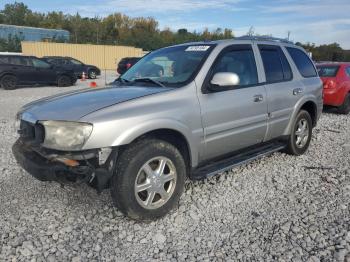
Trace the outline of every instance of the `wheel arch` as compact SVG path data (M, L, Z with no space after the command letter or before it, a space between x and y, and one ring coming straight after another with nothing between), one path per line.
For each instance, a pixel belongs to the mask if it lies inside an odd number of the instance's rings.
M198 162L198 152L197 147L194 143L192 134L189 129L185 126L179 123L170 120L162 123L163 124L152 123L144 124L127 131L122 134L113 142L113 146L120 146L118 145L126 146L131 143L147 137L158 138L168 142L176 147L183 155L189 167L193 167L197 166Z
M284 135L288 135L290 134L293 127L293 125L297 116L300 111L300 110L304 110L308 112L310 115L312 120L312 124L314 128L315 127L317 123L319 114L317 104L315 100L310 98L305 98L305 99L296 104L296 106L295 106L288 125L286 129L285 130Z

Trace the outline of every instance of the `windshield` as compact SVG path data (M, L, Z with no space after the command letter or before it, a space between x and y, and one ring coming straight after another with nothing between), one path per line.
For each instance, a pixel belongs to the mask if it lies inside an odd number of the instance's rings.
M317 66L318 73L320 77L335 77L338 71L339 67L340 66Z
M70 59L70 60L73 64L80 65L83 63L75 59Z
M193 79L203 63L210 53L214 46L215 45L185 45L183 46L178 46L161 49L153 52L143 58L121 76L121 79L127 82L132 82L143 79L149 78L167 86L179 86L185 84Z

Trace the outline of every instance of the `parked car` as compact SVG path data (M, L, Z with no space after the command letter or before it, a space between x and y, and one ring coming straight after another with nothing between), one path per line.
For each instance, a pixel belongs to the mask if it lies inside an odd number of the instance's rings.
M339 113L346 114L350 113L350 63L342 63L323 63L317 65L318 72L323 82L324 86L324 105L333 107L337 107Z
M61 87L74 85L77 80L73 72L73 71L65 69L61 67L54 66L50 64L43 60L33 56L15 55L0 55L0 86L5 89L14 89L19 86L24 85L56 85Z
M78 60L71 57L50 56L45 56L43 59L52 64L60 66L69 70L73 70L77 78L81 78L83 73L85 73L86 77L92 79L96 79L101 73L100 69L97 66L85 64L82 62Z
M135 64L142 58L139 57L128 57L121 59L119 63L118 62L117 72L119 75L123 74Z
M134 219L152 220L161 217L176 205L183 190L186 177L193 179L203 179L266 155L282 150L293 155L302 155L308 149L312 133L322 111L322 83L312 62L303 49L289 42L272 39L245 37L240 39L208 42L189 43L161 49L153 52L142 59L119 78L111 88L91 89L58 95L25 105L16 116L20 136L13 148L14 156L22 167L35 177L43 181L85 181L100 191L109 187L115 204L123 213ZM164 72L153 71L154 64L159 65L161 60Z

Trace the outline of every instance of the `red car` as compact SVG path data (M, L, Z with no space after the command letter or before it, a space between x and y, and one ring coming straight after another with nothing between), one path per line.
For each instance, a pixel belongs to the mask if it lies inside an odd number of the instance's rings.
M323 63L317 65L318 72L323 82L324 89L324 105L338 108L339 113L346 114L350 113L350 63L341 62L337 63Z

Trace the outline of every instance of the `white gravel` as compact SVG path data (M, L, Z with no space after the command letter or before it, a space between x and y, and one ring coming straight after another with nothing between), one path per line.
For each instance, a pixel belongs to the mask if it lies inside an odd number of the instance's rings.
M74 88L82 88L78 86L69 88L46 87L42 88L25 88L12 91L0 91L0 261L110 261L149 261L153 260L168 261L254 260L263 261L350 261L350 116L325 113L314 131L310 149L304 156L294 157L279 153L204 181L187 183L185 192L177 208L161 220L149 223L138 223L125 217L113 206L108 190L99 195L87 185L76 185L61 187L57 183L40 182L30 176L17 165L11 153L11 147L15 139L13 120L16 111L24 104L38 98Z

